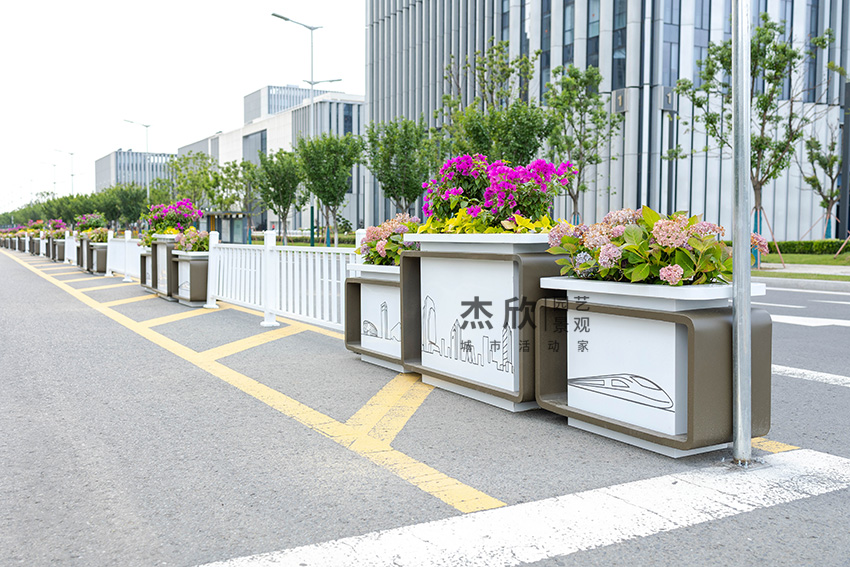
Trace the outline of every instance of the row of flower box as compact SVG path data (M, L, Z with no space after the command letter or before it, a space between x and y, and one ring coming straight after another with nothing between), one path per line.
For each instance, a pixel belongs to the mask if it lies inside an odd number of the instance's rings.
M366 361L393 369L420 373L424 382L515 412L539 407L568 417L568 424L676 457L722 448L732 440L731 285L708 285L679 287L584 280L558 276L558 267L548 253L547 235L530 234L474 235L415 234L404 239L421 243L420 251L403 251L400 266L349 265L354 276L346 280L345 345ZM753 435L766 435L770 424L771 321L766 312L754 308L752 316ZM764 285L754 284L753 295L765 294Z
M207 292L207 279L209 252L201 251L196 252L190 251L175 250L176 235L163 235L155 234L151 246L143 249L140 259L141 286L145 290L158 295L162 298L171 301L176 301L192 307L200 307L205 303Z

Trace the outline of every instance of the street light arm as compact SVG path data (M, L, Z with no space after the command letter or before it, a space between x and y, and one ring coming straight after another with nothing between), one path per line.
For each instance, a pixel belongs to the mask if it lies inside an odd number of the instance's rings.
M321 26L310 26L281 15L276 13L272 13L271 15L280 19L297 24L311 31L318 29L321 29Z

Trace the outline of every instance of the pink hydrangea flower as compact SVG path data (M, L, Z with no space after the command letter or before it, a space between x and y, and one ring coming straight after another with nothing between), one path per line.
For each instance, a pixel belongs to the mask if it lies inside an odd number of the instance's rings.
M761 255L765 255L769 253L768 242L764 237L759 234L755 233L751 233L751 248L756 248Z
M614 267L622 256L622 251L616 244L609 243L604 245L600 251L599 258L599 263L601 267L606 268Z
M659 277L670 285L676 285L680 282L683 275L683 268L677 264L661 267Z
M660 246L669 247L684 247L687 243L690 236L690 232L687 227L688 219L686 215L679 215L670 220L664 219L658 220L654 225L652 229L652 235L655 240Z

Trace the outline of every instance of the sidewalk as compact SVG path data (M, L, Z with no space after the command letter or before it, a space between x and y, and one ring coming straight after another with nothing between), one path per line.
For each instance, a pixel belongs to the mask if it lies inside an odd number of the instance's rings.
M753 275L753 281L766 284L770 287L775 287L795 289L809 289L819 291L850 292L850 281L839 281L801 278L789 276L798 274L809 275L850 276L850 266L815 265L805 264L793 264L787 263L783 269L782 263L761 263L761 270L773 273L777 276L763 277ZM781 277L787 273L789 277Z
M760 268L766 271L774 271L778 273L801 274L814 274L833 275L850 276L850 266L815 265L803 264L792 264L786 263L784 268L781 263L769 263L763 262Z

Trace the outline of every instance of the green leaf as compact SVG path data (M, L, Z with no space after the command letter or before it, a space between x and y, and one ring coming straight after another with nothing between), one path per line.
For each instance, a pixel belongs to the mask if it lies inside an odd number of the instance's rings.
M650 275L651 271L651 266L647 263L636 266L635 269L631 272L630 279L633 282L639 282L644 280Z
M652 228L657 221L662 219L661 218L660 214L656 212L647 206L643 206L641 210L643 219L649 228Z
M639 226L635 225L629 225L625 228L624 237L625 242L629 245L638 246L643 239L644 235L643 230Z

